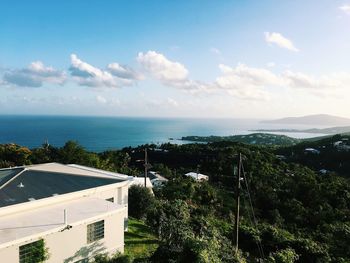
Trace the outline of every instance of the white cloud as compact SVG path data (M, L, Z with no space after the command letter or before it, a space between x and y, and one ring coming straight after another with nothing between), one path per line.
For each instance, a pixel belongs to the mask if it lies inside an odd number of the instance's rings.
M270 71L266 69L249 67L243 64L238 64L236 68L232 68L226 65L220 64L219 67L224 75L217 78L216 81L221 88L228 89L235 89L245 87L262 87L270 85L277 85L281 84L280 78Z
M350 73L343 72L328 74L330 75L322 75L318 77L311 76L303 73L297 72L297 73L290 71L285 71L282 76L288 87L295 88L307 89L312 90L318 90L319 92L326 93L342 90L347 90L350 85Z
M188 78L188 71L184 65L178 62L169 61L165 56L154 51L149 51L145 54L141 53L140 52L137 59L147 72L156 79L161 81L165 85L183 90L184 91L193 94L216 94L224 92L227 94L241 98L248 99L252 99L256 100L260 98L265 99L268 97L266 92L261 89L265 86L279 82L279 78L269 71L265 69L250 68L240 63L235 69L225 65L219 65L219 66L224 75L216 79L216 81L209 83Z
M343 72L326 75L322 75L317 77L299 72L294 72L287 70L281 74L276 74L269 70L261 68L255 68L249 67L243 64L239 64L235 69L225 65L218 65L223 74L215 80L218 87L226 91L233 96L243 99L251 99L256 100L269 98L269 93L266 89L272 87L287 88L294 90L305 91L318 96L336 96L336 94L345 94L350 84L350 73Z
M207 83L190 79L188 77L189 72L184 65L178 62L171 61L162 54L158 53L154 51L149 51L146 53L139 52L137 60L141 65L147 73L148 73L154 78L162 82L164 85L174 87L190 93L207 92L212 89L211 84L207 84Z
M180 82L186 80L188 75L188 71L185 66L178 62L174 62L169 60L162 54L158 53L154 51L149 51L145 53L140 52L137 57L137 61L143 66L143 68L155 78L165 83L172 82Z
M219 88L227 91L231 95L235 96L242 99L265 100L269 98L268 92L264 88L271 86L277 86L282 84L281 79L276 75L270 71L265 69L255 68L249 67L243 64L238 64L236 68L232 68L226 65L220 64L219 67L223 74L223 75L216 79L216 83Z
M27 68L11 70L4 72L2 84L18 86L23 87L41 87L44 83L59 84L63 84L66 79L66 75L63 71L57 70L51 67L46 67L41 61L37 61L31 63Z
M97 96L96 97L96 101L102 104L106 104L107 103L107 99L104 97L100 95L99 95Z
M244 87L246 88L238 89L227 90L227 93L230 95L240 99L246 100L265 101L270 100L270 93L262 89L258 89L250 87Z
M348 15L350 15L350 5L342 5L344 6L340 6L339 9L346 13Z
M115 76L124 79L138 80L142 79L142 75L135 71L131 68L125 65L121 65L117 63L112 63L107 66L107 67L110 73Z
M108 65L107 70L103 70L93 66L85 62L80 59L75 54L71 54L71 66L69 69L71 74L78 84L83 86L96 87L105 87L120 88L120 87L133 85L134 83L139 77L136 72L126 66L122 66L117 63L112 63Z
M283 48L296 52L300 51L294 46L293 42L282 35L282 34L274 32L270 33L271 32L266 32L264 33L265 37L265 40L266 42L271 44L275 44L280 47Z
M298 72L296 73L288 70L283 73L284 80L285 79L287 83L288 87L309 89L312 88L317 88L317 81L311 76Z
M270 68L275 67L276 64L273 62L269 62L265 65Z
M95 98L96 102L102 105L104 105L108 107L119 107L121 104L120 100L117 98L112 97L110 96L108 97L100 95L97 95Z
M171 98L167 98L167 103L172 106L177 107L178 107L178 102L175 100Z

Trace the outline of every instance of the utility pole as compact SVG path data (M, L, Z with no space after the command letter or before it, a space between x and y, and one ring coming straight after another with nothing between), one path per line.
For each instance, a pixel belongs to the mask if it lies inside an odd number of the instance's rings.
M235 251L236 255L238 253L239 241L239 222L240 196L240 190L241 186L240 182L241 176L242 158L242 156L240 152L239 154L238 169L236 185L236 205L235 224L235 237L234 235L235 241Z
M148 160L147 148L145 148L145 152L144 167L144 186L147 187L147 183L148 169L152 167L149 163Z
M197 180L198 182L199 172L199 165L197 165L197 171L196 169L197 176Z
M148 167L148 159L147 152L147 148L145 148L145 157L144 166L145 170L144 179L144 186L147 187L147 183Z

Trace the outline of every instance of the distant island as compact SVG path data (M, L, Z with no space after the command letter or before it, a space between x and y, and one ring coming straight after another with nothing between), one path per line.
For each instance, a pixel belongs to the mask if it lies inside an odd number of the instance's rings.
M229 141L255 145L268 145L283 146L287 146L294 145L302 141L302 140L282 135L263 133L251 133L253 134L243 135L219 136L185 136L180 139L184 141L199 142L204 142L202 143L212 142Z
M261 122L263 123L276 124L289 124L310 125L315 125L336 126L350 126L350 119L342 117L324 114L320 114L316 115L310 115L299 117L290 117L273 120L265 120Z
M250 131L257 132L281 132L286 133L284 132L303 133L308 133L323 134L327 134L329 135L334 134L338 134L349 133L350 131L350 126L343 126L341 127L337 127L323 128L299 129L258 129L252 130Z

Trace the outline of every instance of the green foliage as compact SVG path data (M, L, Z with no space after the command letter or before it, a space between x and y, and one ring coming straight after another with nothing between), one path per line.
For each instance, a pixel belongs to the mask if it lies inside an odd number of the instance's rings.
M196 142L220 142L224 141L237 142L256 145L260 145L287 146L294 145L300 142L301 140L290 137L283 135L274 134L266 133L251 133L253 134L243 135L219 136L188 136L182 137L182 140Z
M94 257L94 263L132 263L133 261L129 255L123 255L119 253L116 253L116 254L111 257L110 257L106 254L104 254L98 255Z
M25 261L27 263L39 263L44 262L49 259L49 254L48 250L45 245L45 241L42 239L24 246L28 246L26 252L27 255Z
M311 140L307 140L302 143L296 145L292 147L285 147L277 149L276 152L278 154L284 155L287 162L293 162L302 164L312 168L317 171L323 169L327 170L329 174L336 173L344 177L350 178L350 163L346 160L349 160L350 156L350 151L338 149L334 144L338 141L342 140L350 140L350 135L339 135L329 136L323 139L313 141ZM309 154L305 153L305 148L314 148L319 150L320 154Z
M156 164L152 164L152 170L154 170L156 171L164 177L170 179L171 179L175 176L173 172L170 168L165 165L161 163L154 163Z
M5 167L21 165L31 164L29 157L31 156L32 152L28 148L24 147L14 144L3 144L5 145L0 145L0 163L1 167Z
M350 212L349 153L334 150L333 144L339 137L332 137L316 142L308 142L290 147L276 149L268 147L245 145L233 142L218 142L206 144L197 144L177 145L165 144L154 150L157 146L148 144L149 158L155 169L170 179L166 186L154 191L155 197L143 187L131 188L129 196L129 214L139 218L145 218L150 232L154 232L156 237L145 238L143 227L135 227L134 232L125 235L132 242L126 243L126 251L135 251L129 254L136 263L135 250L146 251L151 245L150 254L155 250L153 255L143 253L142 260L150 260L156 262L193 262L242 262L246 259L249 263L263 260L256 243L261 242L266 262L350 262ZM61 148L46 146L31 150L17 145L0 145L0 166L10 166L53 161L67 163L75 163L130 174L142 173L143 165L136 160L142 159L144 146L96 154L89 152L74 142L68 142ZM241 195L240 255L233 255L233 223L235 207L235 177L233 173L238 153L245 154L244 164L255 214L258 222L257 228L252 222L247 192L243 184ZM209 182L198 183L188 178L183 178L181 174L198 169L211 178ZM314 147L321 150L320 155L305 155L304 147ZM334 173L323 175L317 173L320 168L332 169ZM275 154L282 154L286 156L286 162L278 159Z
M189 224L190 215L190 211L188 205L184 201L180 200L169 201L161 200L162 201L157 201L147 215L147 224L153 228L158 235L160 241L167 245L167 246L172 247L175 249L179 249L182 245L185 240L192 235L192 233Z
M268 259L268 262L271 263L292 263L296 262L299 258L299 257L293 249L287 248L288 249L281 250L271 254Z
M134 185L129 188L128 205L129 215L134 218L139 219L145 218L146 215L148 211L153 205L154 201L154 197L151 192L149 188L144 187L136 185Z

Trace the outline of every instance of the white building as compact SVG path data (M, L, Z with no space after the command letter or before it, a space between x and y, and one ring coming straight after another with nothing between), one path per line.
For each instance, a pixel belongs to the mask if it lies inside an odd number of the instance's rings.
M188 172L190 173L186 173L185 176L190 177L197 181L207 181L209 180L209 176L199 173L195 172Z
M44 240L45 246L48 250L49 258L47 262L52 263L87 262L97 254L102 253L113 253L117 251L124 252L124 231L127 218L128 186L133 177L77 165L64 165L56 163L44 164L4 169L0 169L0 262L13 263L24 263L32 251L30 247L40 243L36 241Z
M143 177L133 177L131 183L130 181L130 186L135 185L144 187L145 185L145 178ZM147 177L146 180L146 187L150 189L154 188L153 187L153 185L149 177Z
M320 151L316 149L312 148L305 148L304 151L304 153L316 154L320 154Z
M348 141L347 138L345 139L340 140L342 141L338 141L334 143L334 147L337 148L338 151L350 151L350 145L348 145Z
M153 186L154 187L161 187L165 185L168 181L169 180L159 174L158 172L153 171L149 171L148 175L148 179L149 177L151 182Z

